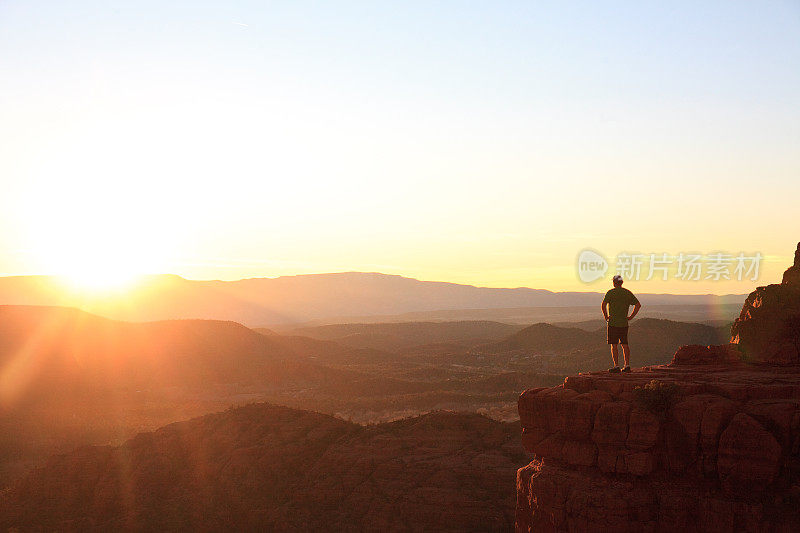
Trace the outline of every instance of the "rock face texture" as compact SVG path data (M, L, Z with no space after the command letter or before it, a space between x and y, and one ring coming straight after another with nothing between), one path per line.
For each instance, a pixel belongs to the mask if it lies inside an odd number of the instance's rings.
M759 287L749 295L744 304L740 315L733 325L731 342L738 345L746 358L755 362L767 362L775 364L800 364L800 243L798 243L793 266L786 270L781 284L772 284L765 287Z
M526 390L519 399L523 446L536 458L517 472L516 531L800 531L800 368L795 343L798 333L793 321L800 306L798 288L791 275L784 276L784 283L757 289L748 299L734 328L733 343L719 346L685 346L677 351L671 364L637 369L630 374L591 373L568 377L562 386ZM793 269L800 267L800 247Z
M562 387L527 390L519 399L523 444L537 459L517 472L517 531L579 530L598 529L617 531L669 530L680 529L711 531L800 530L800 367L749 367L726 360L732 349L692 346L680 349L672 365L639 369L628 375L588 374L568 377ZM647 384L654 381L667 393ZM663 403L663 411L653 407Z

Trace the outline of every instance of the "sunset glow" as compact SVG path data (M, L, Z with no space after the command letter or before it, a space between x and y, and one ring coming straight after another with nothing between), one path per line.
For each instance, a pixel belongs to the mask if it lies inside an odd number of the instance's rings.
M341 271L370 271L488 286L586 290L575 273L574 258L587 247L611 256L621 252L761 252L765 257L763 280L778 278L796 233L799 160L800 69L787 68L800 57L795 3L776 3L757 11L746 4L658 6L633 3L614 11L592 3L479 5L407 3L390 6L279 6L250 2L208 4L145 2L117 6L53 4L45 11L17 1L0 6L0 175L0 274L57 274L101 284L142 272L174 273L192 279L233 279ZM732 282L684 284L649 280L646 290L679 293L746 292L750 285ZM774 191L763 210L752 206Z
M1 0L0 5L0 533L7 531L552 531L800 531L800 210L800 1L678 0L313 1L210 0Z

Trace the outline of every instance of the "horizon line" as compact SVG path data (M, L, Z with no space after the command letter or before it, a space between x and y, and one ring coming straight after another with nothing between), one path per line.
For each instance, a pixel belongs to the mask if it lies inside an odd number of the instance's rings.
M524 286L508 287L493 287L439 280L426 280L399 274L391 274L375 271L362 271L351 270L347 271L286 274L272 277L268 276L250 277L229 280L219 279L204 279L190 278L172 273L147 273L138 275L134 278L133 285L139 280L146 278L169 277L177 278L184 281L215 283L233 283L256 280L275 280L283 278L293 278L297 277L354 274L362 274L401 278L424 283L439 283L479 289L500 290L526 290L548 292L552 294L601 294L606 291L601 288L583 291L577 290L569 290L555 291L551 289ZM716 297L735 296L746 296L757 287L763 285L756 285L751 291L739 293L714 293L708 292L702 293L662 292L637 292L642 295L667 296L712 296ZM66 278L67 276L59 274L2 274L0 279L17 278Z

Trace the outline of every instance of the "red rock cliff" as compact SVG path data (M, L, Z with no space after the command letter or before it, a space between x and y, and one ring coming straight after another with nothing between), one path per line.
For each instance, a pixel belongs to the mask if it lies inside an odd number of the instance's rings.
M560 387L526 390L519 399L523 445L537 457L517 473L516 531L608 530L615 531L800 531L800 366L797 349L800 297L795 276L800 268L800 245L794 266L787 271L782 284L758 289L751 294L733 328L732 344L720 346L686 346L679 349L670 365L642 368L628 374L591 373L568 377Z

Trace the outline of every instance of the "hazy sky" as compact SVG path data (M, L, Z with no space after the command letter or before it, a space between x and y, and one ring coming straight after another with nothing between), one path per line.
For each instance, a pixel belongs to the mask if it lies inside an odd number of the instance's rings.
M605 253L760 252L766 256L760 284L778 280L800 236L800 2L761 2L409 2L163 2L46 2L0 1L0 275L124 269L220 279L350 270L376 271L490 286L526 286L566 290L598 290L577 280L574 258L586 246ZM639 290L679 292L748 292L755 282L639 282Z

